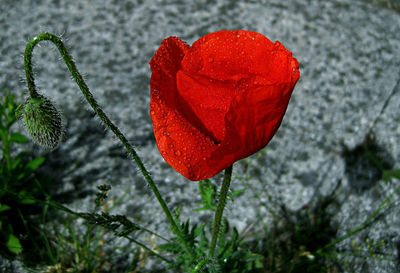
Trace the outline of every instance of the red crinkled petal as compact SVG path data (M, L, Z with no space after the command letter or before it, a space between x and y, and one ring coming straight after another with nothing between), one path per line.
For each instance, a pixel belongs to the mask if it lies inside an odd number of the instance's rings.
M226 135L219 147L210 157L210 165L220 165L221 170L226 168L235 162L241 159L251 155L266 146L276 132L280 125L288 104L292 90L290 84L279 84L256 88L236 97L232 102L230 109L225 117L226 131ZM279 94L284 90L286 94Z
M209 171L206 165L206 159L217 147L214 142L188 121L182 114L183 105L180 102L180 98L176 86L176 77L177 71L181 68L180 62L189 47L178 38L173 37L164 40L154 56L150 62L152 73L150 84L151 88L151 94L150 113L153 123L153 128L158 148L166 162L183 175L189 179L194 180L200 180L209 175Z
M295 84L300 77L297 60L278 42L274 44L261 34L248 31L221 31L203 36L190 47L175 37L165 39L150 63L152 71L151 85L151 104L150 108L157 145L163 157L172 167L190 180L202 180L213 176L233 163L258 151L268 143L280 125Z
M291 57L291 53L284 48L279 42L273 43L266 37L256 32L237 30L239 31L222 31L211 33L201 38L195 42L182 61L183 70L191 74L204 76L212 79L225 81L229 80L236 81L256 75L261 77L270 82L287 82L290 75L286 68L287 63L282 62L282 58Z

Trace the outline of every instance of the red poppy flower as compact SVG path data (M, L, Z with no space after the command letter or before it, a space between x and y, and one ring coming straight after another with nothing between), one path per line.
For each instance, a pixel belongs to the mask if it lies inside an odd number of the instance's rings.
M150 84L151 92L150 114L153 122L154 132L158 148L166 162L188 179L196 181L212 177L235 162L256 152L266 146L279 127L286 110L292 91L300 76L298 61L278 41L274 43L264 36L255 32L238 30L239 31L222 31L211 33L199 39L191 47L177 37L170 37L164 40L150 62L152 73Z

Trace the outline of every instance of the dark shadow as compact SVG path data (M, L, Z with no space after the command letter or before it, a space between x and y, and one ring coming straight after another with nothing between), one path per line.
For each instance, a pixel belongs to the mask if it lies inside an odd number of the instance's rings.
M265 231L265 237L261 243L262 254L265 258L265 268L273 272L289 272L293 273L312 272L340 272L340 265L330 262L329 264L324 256L317 254L317 250L321 249L336 238L339 224L332 220L335 212L340 205L337 200L336 193L341 184L338 180L336 187L329 195L324 197L317 193L310 203L304 206L299 210L291 211L282 203L278 205L279 210L271 228Z
M345 174L348 178L349 184L353 192L359 194L373 187L382 177L383 170L391 170L394 165L394 159L390 153L382 146L377 143L373 133L367 134L363 142L351 150L344 146L343 149L342 156L345 162Z
M81 119L79 126L81 130L78 137L74 143L68 145L73 146L69 149L74 150L84 146L88 152L86 158L83 158L84 161L79 160L70 153L62 143L57 149L48 153L46 161L40 170L42 174L47 176L53 181L49 186L49 193L52 197L52 199L64 204L67 204L75 200L83 198L89 195L95 195L96 191L95 187L89 187L85 184L94 182L101 177L98 177L103 173L100 167L90 169L85 171L82 166L99 157L99 153L92 153L89 151L95 151L97 147L101 145L101 141L106 137L106 132L92 114L91 116ZM62 192L60 189L64 188L63 183L71 184L73 188ZM74 177L72 180L64 181L67 178ZM36 148L39 150L42 148Z

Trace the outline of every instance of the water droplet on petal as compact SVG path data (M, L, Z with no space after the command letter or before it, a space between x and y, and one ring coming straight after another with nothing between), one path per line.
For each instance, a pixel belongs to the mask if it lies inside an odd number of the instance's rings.
M166 131L164 131L163 133L164 135L168 135L170 134Z
M155 113L155 111L153 110L149 112L151 113L149 114L154 115Z
M162 154L165 155L168 153L166 151L162 151Z
M240 34L237 34L238 39L240 36Z
M182 153L178 150L176 152L175 150L175 155L180 156L181 156Z
M173 149L174 145L173 144L169 144L169 148L172 149Z
M186 165L188 169L189 168L192 166L189 164Z
M208 62L212 63L213 61L214 63L214 59L211 57L209 57L208 60Z
M206 160L206 157L201 158L204 160Z

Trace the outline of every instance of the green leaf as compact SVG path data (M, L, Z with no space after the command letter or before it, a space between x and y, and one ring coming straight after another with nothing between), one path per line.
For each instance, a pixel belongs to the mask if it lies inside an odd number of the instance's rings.
M2 140L4 146L7 142L8 144L8 132L7 130L2 128L0 131L0 136Z
M37 202L33 199L28 197L25 198L21 199L20 198L19 203L29 205L29 204L33 204Z
M229 198L233 199L232 198L232 197L237 196L241 194L245 191L245 187L244 189L238 190L233 191L230 195L229 193Z
M180 219L181 211L182 207L180 206L178 206L173 212L173 216L178 223L180 222L179 217Z
M194 211L198 211L207 210L215 211L216 207L215 204L215 200L216 192L217 190L215 185L211 183L212 182L208 179L204 180L199 182L199 189L200 195L202 199L202 202L197 204L203 206L202 208L194 209Z
M44 157L38 157L40 158L36 158L29 162L25 167L25 169L29 171L33 171L40 167L43 163L44 163L45 159Z
M196 238L199 234L200 237L198 245L197 248L204 251L208 245L209 243L205 233L205 228L206 224L202 224L199 228L198 226L199 231L197 236L196 234Z
M260 255L259 256L255 256L255 267L259 269L262 268L263 268L263 266L262 261L261 263L263 257Z
M21 158L15 158L11 165L11 169L14 170L18 167L22 160Z
M14 96L11 96L11 98L8 104L7 108L9 117L9 121L14 121L15 115L15 106L16 106L13 100Z
M21 173L17 176L17 180L20 180L24 178L25 177L25 173L23 172Z
M18 154L18 155L14 157L13 161L11 165L11 169L14 170L19 169L23 169L24 167L21 163L25 157L26 157L31 153L27 151L23 151L19 153Z
M11 208L7 205L4 205L0 204L0 212L2 212L10 209Z
M21 244L19 240L15 235L11 234L9 234L8 241L7 239L6 245L9 251L15 254L21 253L23 249Z
M399 179L400 181L400 169L395 169L397 170L384 170L383 173L382 177L384 181L388 182L391 181L392 178Z
M28 142L28 139L23 135L19 133L13 133L12 135L11 133L10 140L11 142L20 143L20 144Z
M34 204L36 202L33 198L28 195L27 191L23 190L21 190L18 194L18 202L21 204Z

